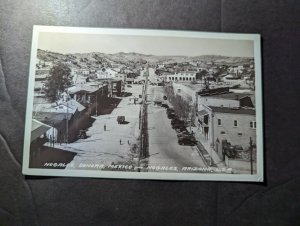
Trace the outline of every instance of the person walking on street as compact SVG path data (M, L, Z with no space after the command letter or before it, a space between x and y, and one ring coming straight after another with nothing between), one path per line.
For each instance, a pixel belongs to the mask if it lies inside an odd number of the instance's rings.
M120 138L120 146L122 142Z

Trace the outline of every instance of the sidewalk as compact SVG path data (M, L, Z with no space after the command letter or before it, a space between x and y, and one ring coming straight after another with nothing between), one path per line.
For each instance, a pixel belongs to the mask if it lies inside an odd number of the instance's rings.
M206 160L208 164L209 166L210 164L210 159L212 159L212 166L216 166L218 168L226 168L224 161L222 161L218 155L210 146L210 145L209 141L205 139L203 135L201 135L199 130L195 127L193 127L191 128L194 134L195 139L201 144L199 149L201 149L201 145L205 150L206 151L201 150L203 151L199 150L202 152L203 156Z

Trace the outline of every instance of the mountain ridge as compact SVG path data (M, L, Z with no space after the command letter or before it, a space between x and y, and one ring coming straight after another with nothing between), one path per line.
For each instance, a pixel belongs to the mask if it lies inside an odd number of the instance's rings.
M49 61L56 60L68 58L72 59L77 58L82 59L86 58L88 60L95 60L100 59L112 63L130 64L135 63L143 63L148 62L152 64L163 64L174 63L195 62L199 61L204 62L225 63L234 64L240 64L249 62L253 61L254 57L237 57L217 55L210 55L188 56L180 56L176 55L172 56L166 55L152 55L133 52L121 52L110 54L99 52L80 53L64 54L59 53L46 50L38 49L37 54L37 58L42 60Z

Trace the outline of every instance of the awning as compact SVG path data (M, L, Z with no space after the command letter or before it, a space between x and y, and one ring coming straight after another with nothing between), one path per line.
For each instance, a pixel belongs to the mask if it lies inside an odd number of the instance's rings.
M31 142L39 137L49 130L51 127L37 120L33 119L32 120L31 137Z
M204 116L209 114L206 110L202 110L196 113L198 114L196 115L200 116Z

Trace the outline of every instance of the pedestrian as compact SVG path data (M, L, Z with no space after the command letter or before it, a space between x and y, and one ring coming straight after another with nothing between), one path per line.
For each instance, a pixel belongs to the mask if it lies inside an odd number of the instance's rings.
M106 123L104 126L104 131L106 131Z
M122 142L120 138L120 146Z
M130 145L129 139L128 141L128 145Z

